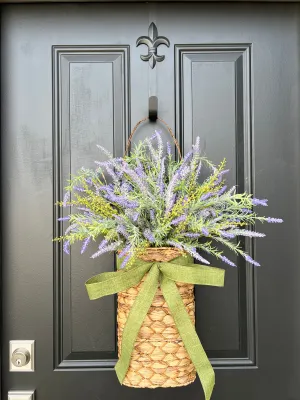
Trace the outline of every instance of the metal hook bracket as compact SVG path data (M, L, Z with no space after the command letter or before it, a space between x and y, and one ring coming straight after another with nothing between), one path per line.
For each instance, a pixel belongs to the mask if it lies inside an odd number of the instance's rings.
M149 120L153 122L154 122L157 120L158 116L158 99L156 96L152 96L150 97L149 98Z

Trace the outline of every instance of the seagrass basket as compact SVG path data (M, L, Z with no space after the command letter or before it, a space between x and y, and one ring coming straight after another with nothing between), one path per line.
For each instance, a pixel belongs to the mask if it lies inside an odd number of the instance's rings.
M130 365L125 378L123 384L130 387L143 388L172 387L185 386L193 382L196 377L196 372L192 362L185 348L169 309L165 301L160 288L158 289L151 306L139 332L132 355ZM125 291L118 293L118 308L117 317L118 329L117 333L118 339L118 351L119 357L121 352L122 336L126 321L131 308L141 288L144 278L139 284ZM163 261L167 262L183 254L178 249L174 248L149 248L140 258L145 261ZM177 282L177 286L180 293L186 309L193 323L195 324L195 314L194 285Z

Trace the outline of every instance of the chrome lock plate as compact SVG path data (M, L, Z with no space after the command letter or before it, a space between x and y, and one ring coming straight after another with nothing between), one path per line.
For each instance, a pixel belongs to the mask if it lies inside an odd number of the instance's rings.
M11 372L30 372L34 371L34 340L27 340L23 341L10 341L10 352L9 350L10 357L9 364Z

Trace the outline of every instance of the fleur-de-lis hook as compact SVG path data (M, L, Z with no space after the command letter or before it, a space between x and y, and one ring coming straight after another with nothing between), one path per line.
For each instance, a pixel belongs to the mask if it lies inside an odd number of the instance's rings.
M159 45L163 44L169 47L170 43L168 39L162 36L158 36L158 31L156 25L152 22L149 27L148 34L150 36L142 36L137 39L136 45L137 47L142 44L148 45L148 55L141 55L140 58L144 61L149 61L149 64L152 69L156 66L156 62L160 62L164 60L166 56L157 54L157 49Z

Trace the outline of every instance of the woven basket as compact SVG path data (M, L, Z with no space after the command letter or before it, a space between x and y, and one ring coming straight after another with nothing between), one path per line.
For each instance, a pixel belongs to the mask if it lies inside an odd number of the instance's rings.
M141 388L174 387L185 386L193 382L196 377L196 372L192 362L187 353L164 298L159 287L151 306L141 328L135 344L131 359L130 365L125 378L123 384L127 386ZM118 329L118 353L120 357L123 330L130 310L141 288L144 278L138 285L118 294L118 311L117 315ZM172 248L149 248L145 254L139 258L145 261L169 261L183 254L178 249ZM193 323L195 323L195 315L194 284L176 283L187 311Z

